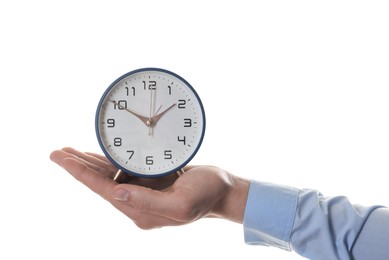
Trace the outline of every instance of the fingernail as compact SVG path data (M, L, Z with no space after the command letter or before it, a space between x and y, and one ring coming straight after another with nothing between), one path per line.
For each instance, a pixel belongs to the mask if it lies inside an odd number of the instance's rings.
M130 195L129 191L128 191L124 189L120 189L115 191L113 196L115 200L122 201L128 201L129 195Z

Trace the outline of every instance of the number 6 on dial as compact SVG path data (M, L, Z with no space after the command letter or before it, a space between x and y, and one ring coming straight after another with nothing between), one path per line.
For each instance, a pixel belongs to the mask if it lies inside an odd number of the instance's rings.
M104 93L98 105L96 115L96 132L98 141L105 155L114 165L127 174L143 177L157 177L180 171L194 157L201 145L205 131L205 115L202 103L197 93L187 81L175 73L160 68L142 68L125 74L114 81Z

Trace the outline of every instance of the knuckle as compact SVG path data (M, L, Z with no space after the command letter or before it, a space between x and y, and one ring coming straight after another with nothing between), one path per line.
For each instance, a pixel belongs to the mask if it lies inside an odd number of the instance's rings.
M149 201L143 197L138 197L134 199L131 204L137 210L143 212L149 212L151 206L150 201Z
M189 200L182 200L176 205L177 215L177 220L181 221L182 222L189 222L197 218L199 214L199 211L197 207Z

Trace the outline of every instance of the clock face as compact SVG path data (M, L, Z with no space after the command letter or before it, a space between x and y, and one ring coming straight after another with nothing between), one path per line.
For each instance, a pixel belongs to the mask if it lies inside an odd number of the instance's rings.
M126 173L143 177L155 177L165 175L179 170L191 160L199 148L203 139L205 128L205 115L201 101L193 88L181 77L169 71L153 68L146 68L133 71L126 74L114 81L106 91L99 102L96 115L96 132L99 143L103 151L112 163Z

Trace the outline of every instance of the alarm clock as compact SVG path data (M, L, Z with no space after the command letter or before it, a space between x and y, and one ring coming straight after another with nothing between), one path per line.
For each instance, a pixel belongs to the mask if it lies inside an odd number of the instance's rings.
M115 80L107 89L102 96L98 104L95 121L95 127L98 141L105 155L121 172L140 177L159 177L178 172L182 172L183 167L188 164L198 151L204 138L206 124L204 108L200 98L193 87L182 77L170 71L159 68L142 68L126 73Z

